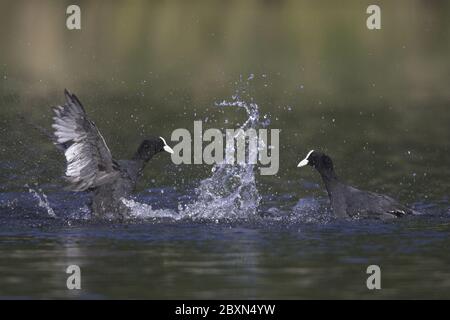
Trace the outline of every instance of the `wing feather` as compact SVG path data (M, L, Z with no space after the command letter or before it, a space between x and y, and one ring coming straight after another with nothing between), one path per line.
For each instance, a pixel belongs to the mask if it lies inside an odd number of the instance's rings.
M88 119L84 108L78 98L65 89L66 104L53 108L55 114L53 126L55 139L55 143L64 150L67 163L66 174L66 178L71 185L71 189L75 191L82 191L102 185L116 179L119 173L106 142L93 122Z

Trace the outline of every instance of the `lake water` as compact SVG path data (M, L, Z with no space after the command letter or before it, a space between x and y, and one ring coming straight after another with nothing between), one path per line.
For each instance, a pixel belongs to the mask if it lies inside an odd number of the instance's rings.
M0 12L0 93L0 298L181 298L185 299L414 298L450 298L450 206L449 202L450 148L448 4L426 4L420 1L382 2L385 27L373 34L365 28L365 6L355 1L345 5L325 1L311 6L304 1L288 1L223 5L219 2L205 6L140 3L107 6L82 3L86 19L82 32L75 33L59 27L58 12L66 10L58 1L39 2L11 2L11 13ZM173 165L168 154L158 154L148 165L133 197L127 200L134 215L124 223L94 221L88 208L89 194L64 191L65 158L36 126L51 131L51 107L63 103L65 86L78 95L117 159L130 158L143 138L152 135L165 137L169 144L172 131L182 127L192 132L194 121L202 121L204 128L238 128L256 114L260 117L255 125L280 130L280 168L276 175L261 176L255 166ZM354 220L342 221L334 220L319 174L310 168L295 167L310 149L322 150L333 158L338 176L353 186L390 195L424 214L391 221ZM68 265L79 265L82 273L82 290L67 290ZM367 266L378 265L381 269L381 290L367 290ZM258 108L247 114L244 108L216 106L224 100L255 104Z

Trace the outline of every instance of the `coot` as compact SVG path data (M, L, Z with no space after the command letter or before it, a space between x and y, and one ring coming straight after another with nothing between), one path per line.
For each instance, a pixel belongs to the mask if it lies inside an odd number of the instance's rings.
M54 143L64 151L67 162L65 177L69 184L69 189L75 191L92 191L93 195L92 204L92 211L97 217L112 219L123 219L129 214L129 210L121 200L132 193L146 163L156 154L162 151L173 153L173 151L162 137L151 138L143 141L140 145L132 159L115 161L106 143L96 126L87 116L85 109L78 98L66 89L65 94L66 101L64 105L53 108L55 113L53 126L54 132Z
M331 205L334 215L340 218L358 218L356 217L386 219L399 217L411 214L417 214L419 213L407 207L390 197L382 194L360 190L351 186L347 185L339 180L334 170L331 158L325 154L311 150L303 160L298 165L298 167L309 165L315 168L320 174L327 190L330 199Z

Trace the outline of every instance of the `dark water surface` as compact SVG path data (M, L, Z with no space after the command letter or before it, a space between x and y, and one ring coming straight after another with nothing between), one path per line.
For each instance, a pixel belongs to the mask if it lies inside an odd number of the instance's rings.
M201 299L222 298L450 298L449 255L450 218L434 217L406 220L394 223L347 223L279 225L275 223L239 224L228 225L205 223L154 223L123 225L103 225L2 228L0 249L2 254L1 270L2 278L1 297L70 298L197 298ZM77 292L65 290L65 268L73 263L82 268L82 290ZM382 272L382 290L374 292L366 289L366 267L371 264L380 265Z
M383 29L370 32L365 25L367 3L363 1L259 1L156 2L133 1L110 4L82 1L83 30L70 32L64 26L65 3L60 1L1 1L0 10L0 298L436 298L450 298L450 214L449 210L450 142L449 1L381 1ZM153 135L169 138L174 129L185 128L192 132L194 120L202 120L204 128L239 128L250 116L259 114L258 125L266 121L269 129L281 129L279 173L262 177L254 167L223 168L213 173L208 165L174 165L167 154L158 154L145 170L135 198L129 200L134 216L123 224L93 221L87 206L89 195L64 192L65 158L36 126L51 130L51 107L63 102L65 86L78 95L117 159L130 158L143 138ZM337 175L354 186L390 195L424 214L394 221L337 221L332 218L320 176L310 168L295 167L310 149L323 150L334 158ZM67 291L65 267L76 263L82 269L82 291ZM381 266L383 290L371 291L366 288L366 267L372 264ZM232 100L236 92L242 101L258 105L251 115L240 108L216 108L216 102Z
M37 200L31 195L3 194L0 203L2 208L0 238L2 287L0 291L2 298L182 298L186 299L237 298L357 298L450 298L449 250L450 242L450 215L447 202L432 206L420 205L415 207L427 214L387 222L377 221L334 221L322 206L326 201L306 199L290 211L276 212L264 205L260 210L267 214L243 220L221 221L162 218L130 221L126 223L104 223L91 221L86 214L75 219L64 214L79 212L80 199L74 199L76 194L56 193L49 196L48 203L53 205L56 218L49 217L46 208L29 206ZM80 266L82 271L82 291L70 291L66 289L66 267L74 264ZM369 291L366 286L366 268L373 264L380 265L382 273L382 291ZM156 203L156 198L146 195L139 198L141 202ZM167 190L169 200L175 200L178 195ZM13 204L4 198L17 199Z

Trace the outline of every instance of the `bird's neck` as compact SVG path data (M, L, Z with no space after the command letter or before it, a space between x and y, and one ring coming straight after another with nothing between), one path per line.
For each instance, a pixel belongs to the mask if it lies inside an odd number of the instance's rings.
M143 167L149 160L151 160L156 153L157 152L152 152L149 154L145 154L141 152L138 150L134 155L132 159L134 161L138 162L142 162Z
M329 170L325 171L321 171L320 174L330 197L330 199L336 188L340 183L337 176L333 170Z
M346 205L345 200L342 193L343 187L342 189L343 184L338 178L334 171L335 170L328 170L324 172L320 172L326 188L330 201L335 216L339 218L347 218L348 216L346 212Z
M144 162L146 161L138 160L119 160L118 162L122 171L126 173L129 178L135 183L141 175L146 163Z
M141 176L144 169L147 163L147 161L143 160L135 160L134 163L135 161L136 178L136 179Z

